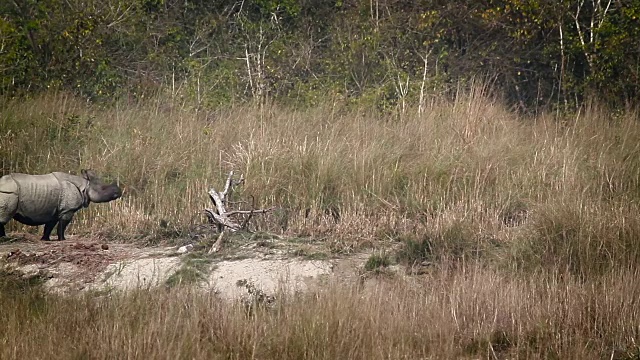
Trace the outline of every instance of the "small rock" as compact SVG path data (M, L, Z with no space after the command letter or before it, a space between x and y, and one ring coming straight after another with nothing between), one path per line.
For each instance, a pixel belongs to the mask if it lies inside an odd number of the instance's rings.
M178 248L177 252L182 254L187 252L193 248L193 245L191 244L187 244L189 245L182 246L179 248Z
M102 244L101 247L102 250L108 250L109 248L108 244Z

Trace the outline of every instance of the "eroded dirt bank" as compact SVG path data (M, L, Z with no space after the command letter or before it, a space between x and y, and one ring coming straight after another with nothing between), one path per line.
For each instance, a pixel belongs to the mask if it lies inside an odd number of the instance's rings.
M176 246L162 246L142 247L131 244L108 243L71 235L68 240L45 242L30 234L13 234L11 240L0 243L1 266L8 271L19 271L27 277L36 276L43 278L45 287L51 292L66 293L89 291L105 292L129 290L138 287L171 286L181 282L192 282L205 291L213 291L227 299L240 299L256 291L268 295L280 290L293 292L303 291L333 279L346 280L357 279L367 254L336 258L329 256L318 246L273 239L267 241L247 241L219 254L210 255L196 247L186 252L180 252Z

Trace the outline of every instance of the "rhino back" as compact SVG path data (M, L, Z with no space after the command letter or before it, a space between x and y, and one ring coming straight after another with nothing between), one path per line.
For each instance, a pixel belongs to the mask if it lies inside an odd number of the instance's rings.
M82 191L86 188L88 181L82 177L81 176L73 175L68 173L60 172L53 172L52 175L54 176L61 182L65 181L71 183L76 186L76 187Z
M33 224L42 224L57 219L58 209L60 201L61 191L61 186L57 178L53 174L41 175L13 174L11 175L18 187L18 192L19 200L17 213Z

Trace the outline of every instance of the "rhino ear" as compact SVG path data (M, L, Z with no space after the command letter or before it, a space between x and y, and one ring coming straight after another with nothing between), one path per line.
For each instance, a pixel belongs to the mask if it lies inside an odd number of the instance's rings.
M89 181L94 178L96 177L96 175L94 171L89 169L82 169L81 171L83 178L84 178Z

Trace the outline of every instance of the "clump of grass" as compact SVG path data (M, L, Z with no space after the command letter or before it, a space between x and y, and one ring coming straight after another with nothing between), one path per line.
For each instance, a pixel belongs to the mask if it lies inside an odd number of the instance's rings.
M41 273L39 273L32 275L25 274L18 270L4 268L6 269L0 269L0 292L7 294L13 294L26 293L42 295L43 294L43 290L42 286L45 280L45 279Z
M528 207L526 203L520 200L510 200L502 209L499 216L502 223L507 226L519 226L524 224L527 218L529 212Z
M173 287L183 285L190 285L198 282L204 279L203 274L197 270L191 267L187 267L183 266L172 274L165 282L166 286Z
M312 247L308 246L302 246L292 251L292 255L302 257L308 260L325 260L329 258L329 256L326 252L317 250Z
M364 265L364 269L367 271L378 271L383 269L389 266L391 262L389 255L384 252L370 255Z
M319 251L314 252L306 253L305 252L304 256L306 259L311 260L326 260L330 257L329 256L326 252Z
M397 252L396 256L400 262L410 266L427 261L434 261L435 259L432 240L428 237L416 238L412 236L404 236L397 239L403 243L403 247Z
M185 255L182 259L182 263L181 267L165 280L165 286L170 287L192 285L204 280L211 270L212 259L208 255L201 251L194 251Z
M576 275L584 277L604 274L618 268L635 267L640 259L640 252L634 239L640 237L640 221L636 218L631 218L624 214L640 210L636 204L625 204L616 209L609 208L610 204L590 201L586 199L572 200L565 199L565 204L552 203L540 206L528 225L529 230L522 237L509 246L517 250L509 260L530 271L541 267L565 269Z

